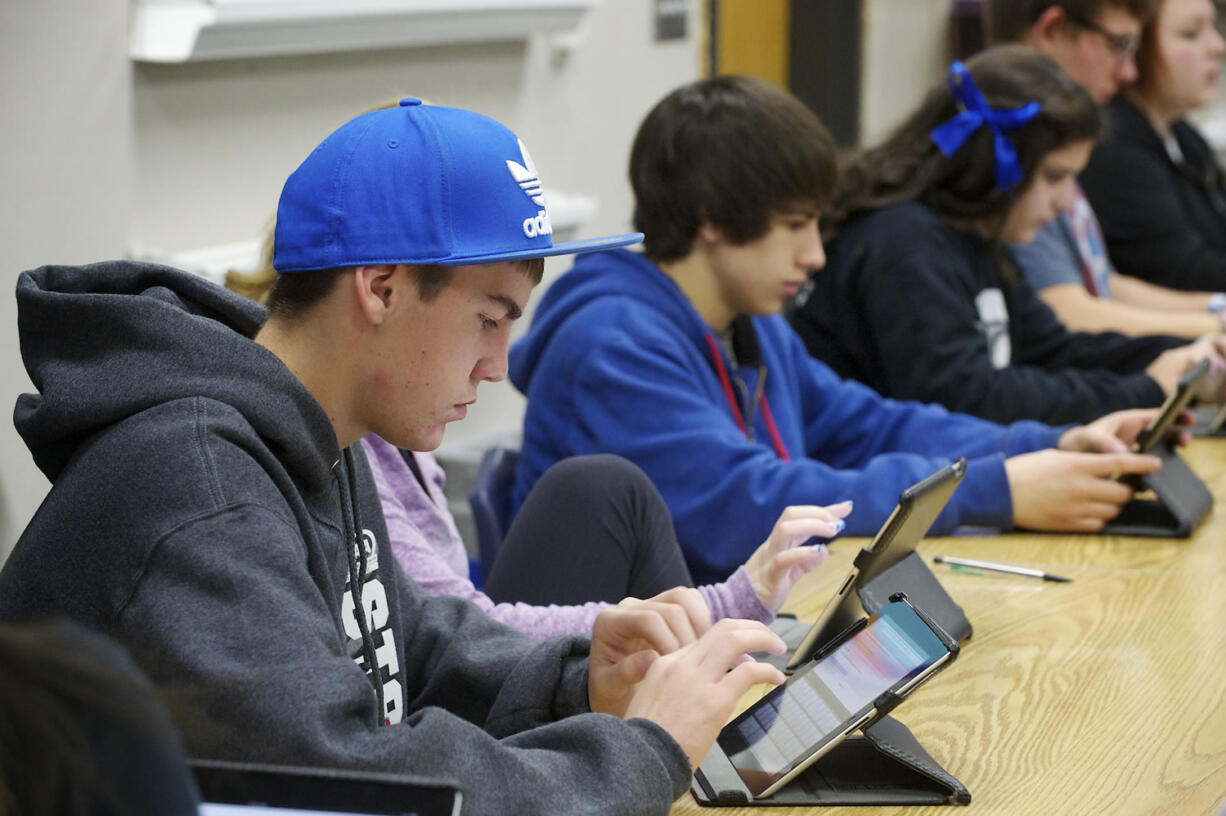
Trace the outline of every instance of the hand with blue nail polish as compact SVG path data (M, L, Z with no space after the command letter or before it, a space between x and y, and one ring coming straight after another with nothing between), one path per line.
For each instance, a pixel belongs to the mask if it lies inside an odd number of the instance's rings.
M766 541L756 549L745 565L753 588L766 607L777 612L798 579L821 564L826 558L827 548L823 545L808 547L800 546L814 537L829 540L845 528L844 518L852 511L852 503L847 501L839 504L827 506L790 506L784 510Z

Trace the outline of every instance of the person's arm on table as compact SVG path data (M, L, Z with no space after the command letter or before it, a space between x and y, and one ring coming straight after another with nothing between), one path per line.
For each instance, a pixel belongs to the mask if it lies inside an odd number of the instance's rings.
M1039 296L1059 317L1070 330L1088 332L1117 331L1132 337L1159 334L1195 339L1205 334L1222 330L1222 323L1216 314L1208 312L1203 305L1199 310L1167 308L1160 307L1161 298L1155 297L1149 303L1144 295L1140 300L1121 294L1119 282L1127 280L1164 293L1192 295L1196 293L1176 293L1161 287L1154 287L1129 276L1115 275L1112 279L1112 298L1100 298L1092 295L1079 283L1058 284L1039 290Z
M791 505L831 505L852 499L857 511L846 519L848 535L870 535L890 513L900 491L952 460L959 452L928 443L924 455L894 452L862 467L841 466L798 455L791 461L783 462L767 444L749 442L734 422L722 396L708 394L684 360L673 359L668 353L641 342L610 344L587 355L568 393L571 415L577 418L564 444L568 455L610 451L632 460L646 472L667 502L691 568L698 580L731 574L768 535L782 508ZM969 431L965 437L989 457L998 458L995 450ZM870 433L888 446L890 430L878 428ZM1003 496L996 507L1007 517L1009 500ZM858 410L854 404L842 409L849 417ZM1054 443L1055 434L1044 428L1043 435ZM839 423L835 423L830 436L840 433ZM872 393L863 388L853 399ZM837 388L838 381L831 373L829 382ZM715 384L714 374L700 371ZM857 447L861 441L852 439L848 447ZM991 435L998 443L1003 432Z

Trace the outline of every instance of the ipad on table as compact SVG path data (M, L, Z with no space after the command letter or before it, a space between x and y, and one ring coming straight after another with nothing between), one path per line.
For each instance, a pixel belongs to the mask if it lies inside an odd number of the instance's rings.
M725 726L700 769L714 770L711 763L729 764L747 793L756 799L769 798L841 743L849 735L871 723L946 665L956 654L957 646L899 593L874 618L860 622L860 628L801 669Z
M1182 376L1174 393L1169 396L1152 420L1138 436L1132 450L1157 456L1164 461L1160 470L1145 475L1121 475L1117 478L1137 491L1151 496L1135 496L1122 507L1117 515L1105 524L1101 532L1108 535L1131 535L1161 538L1188 537L1208 514L1214 502L1213 494L1179 455L1171 431L1202 386L1211 369L1209 361L1203 360Z
M788 659L786 670L791 672L807 663L817 650L863 618L865 611L857 593L860 588L910 555L932 526L966 472L966 459L960 458L902 492L896 507L869 545L857 555L852 566L836 592Z
M1134 451L1144 453L1152 451L1167 435L1176 424L1179 418L1188 407L1210 368L1209 359L1204 359L1187 371L1180 380L1176 389L1164 402L1158 413L1150 423L1140 432L1134 445Z

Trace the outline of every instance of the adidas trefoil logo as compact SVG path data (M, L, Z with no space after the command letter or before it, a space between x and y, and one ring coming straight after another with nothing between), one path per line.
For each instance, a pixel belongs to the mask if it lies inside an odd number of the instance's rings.
M524 143L520 140L518 142L521 154L526 166L520 164L512 160L506 160L507 166L516 182L528 197L539 207L545 207L545 200L541 183L534 163Z
M506 164L513 178L529 199L541 209L536 216L525 219L522 224L524 235L529 238L551 235L553 230L548 216L542 185L533 161L521 139L518 144L524 162L523 166L514 160L507 160Z

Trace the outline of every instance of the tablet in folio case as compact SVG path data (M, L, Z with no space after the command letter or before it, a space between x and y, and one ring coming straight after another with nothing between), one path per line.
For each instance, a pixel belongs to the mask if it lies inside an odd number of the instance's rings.
M1124 505L1120 513L1103 527L1102 534L1188 538L1213 507L1213 497L1207 487L1179 455L1174 444L1167 439L1147 452L1162 458L1164 466L1158 471L1140 476L1137 480L1139 489L1152 491L1153 498L1134 498Z
M694 773L690 791L700 805L722 807L948 804L969 804L972 795L962 783L934 760L902 723L888 716L914 689L899 694L890 690L872 702L878 716L856 734L851 734L785 786L768 797L754 798L718 739ZM959 652L958 642L916 604L915 612L923 617L953 657ZM859 628L858 624L836 639L833 649ZM885 601L900 599L901 593L893 595Z
M915 550L965 475L967 460L959 459L903 491L895 508L868 546L858 553L845 579L814 622L806 626L794 620L779 621L772 626L788 646L788 654L760 658L790 673L805 664L815 652L867 614L877 614L894 592L903 592L945 632L962 642L972 635L972 627L963 610L947 593Z
M888 716L884 716L858 734L850 736L784 788L766 799L755 799L749 795L732 765L722 753L714 751L705 758L696 773L690 791L697 802L705 806L740 807L870 805L915 805L970 804L971 795L967 788L932 758L902 723Z
M1161 537L1188 537L1212 508L1213 499L1208 489L1179 455L1170 434L1210 372L1210 361L1205 359L1185 373L1174 392L1167 399L1155 417L1138 436L1133 450L1158 456L1164 464L1159 471L1138 476L1121 477L1138 491L1152 491L1153 498L1135 497L1123 506L1119 514L1101 529L1104 534Z

